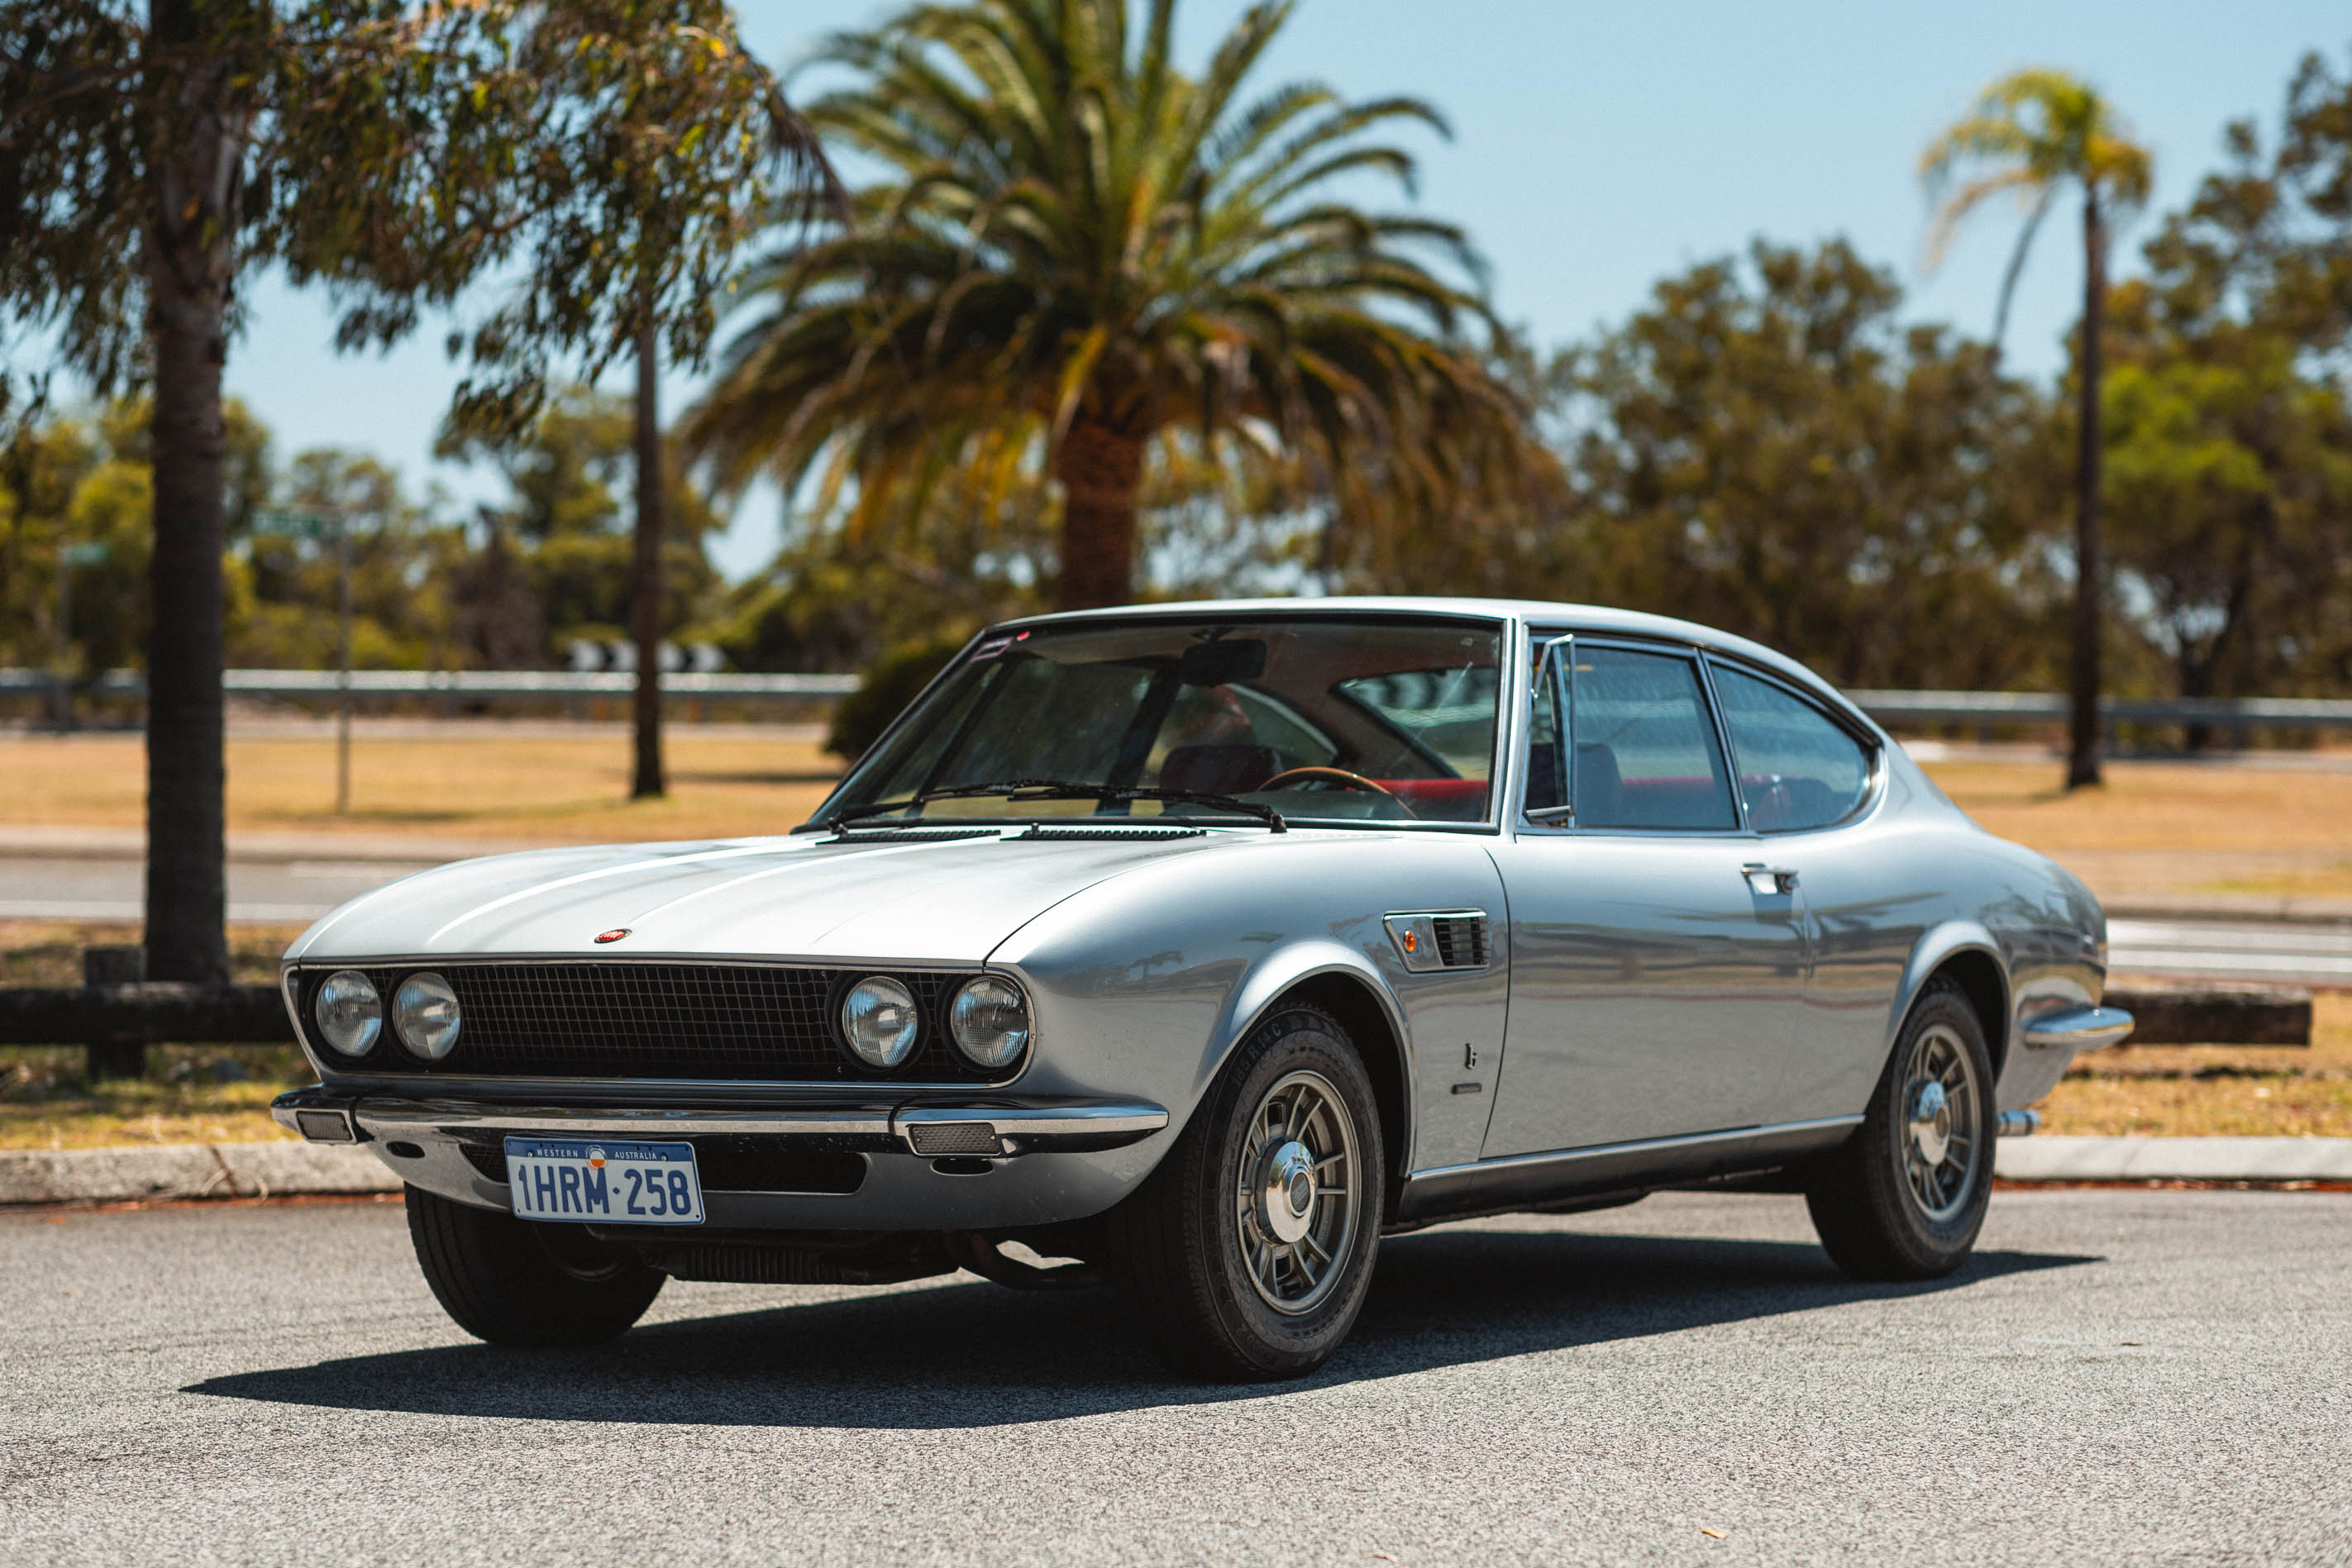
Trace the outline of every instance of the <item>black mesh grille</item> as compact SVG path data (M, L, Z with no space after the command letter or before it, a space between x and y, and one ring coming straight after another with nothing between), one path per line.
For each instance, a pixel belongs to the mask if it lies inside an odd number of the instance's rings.
M347 1060L322 1047L320 1056L357 1071L417 1075L673 1078L788 1082L982 1081L990 1075L963 1062L947 1043L945 1007L961 976L897 974L916 996L923 1020L919 1042L910 1059L894 1072L878 1072L854 1058L839 1041L834 1022L842 991L867 973L747 965L573 963L434 966L457 994L464 1024L452 1054L435 1063L415 1057L396 1044L389 1018L379 1043L364 1057ZM364 969L389 1008L399 981L427 966ZM316 1046L313 995L330 970L303 972L302 1019Z

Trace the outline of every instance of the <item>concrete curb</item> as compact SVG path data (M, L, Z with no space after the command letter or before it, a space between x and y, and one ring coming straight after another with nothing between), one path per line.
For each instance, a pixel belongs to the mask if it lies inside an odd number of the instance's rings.
M2002 1140L1997 1145L1995 1174L2000 1178L2017 1181L2244 1180L2300 1180L2352 1181L2352 1138L2227 1136L2189 1137L2044 1135Z
M360 1195L400 1190L401 1180L362 1147L275 1142L84 1149L0 1151L0 1206L245 1197L302 1195Z

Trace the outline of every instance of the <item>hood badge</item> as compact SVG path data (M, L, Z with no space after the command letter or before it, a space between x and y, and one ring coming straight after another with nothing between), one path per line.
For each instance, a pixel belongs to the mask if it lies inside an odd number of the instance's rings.
M615 928L604 932L593 938L595 943L600 945L613 943L625 937L630 934L630 928Z

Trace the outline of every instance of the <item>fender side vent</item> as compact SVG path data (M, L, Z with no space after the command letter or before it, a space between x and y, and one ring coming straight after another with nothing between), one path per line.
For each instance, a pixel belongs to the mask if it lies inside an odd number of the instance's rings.
M1407 970L1416 972L1481 969L1489 966L1490 958L1486 913L1478 909L1387 915L1383 921L1393 944Z
M1489 963L1486 916L1482 915L1436 915L1432 920L1436 945L1444 968L1482 968Z

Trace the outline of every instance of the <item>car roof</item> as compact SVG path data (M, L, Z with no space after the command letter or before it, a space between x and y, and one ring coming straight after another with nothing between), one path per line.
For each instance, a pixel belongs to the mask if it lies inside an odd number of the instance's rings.
M1526 600L1437 596L1338 596L1320 598L1268 598L1145 603L1028 616L1001 623L1010 628L1162 616L1194 618L1205 615L1285 616L1357 613L1456 615L1513 621L1530 626L1626 634L1687 643L1730 654L1769 669L1828 700L1874 732L1877 727L1833 685L1794 659L1745 638L1681 619L1607 606Z

